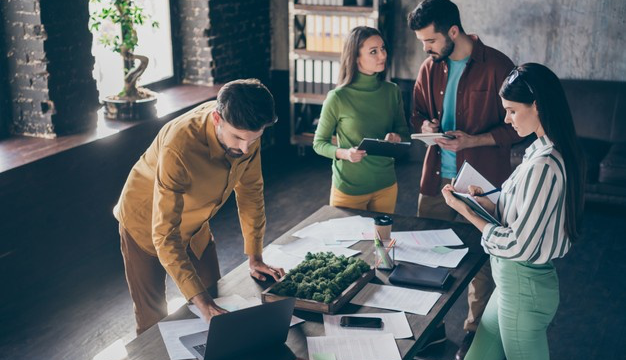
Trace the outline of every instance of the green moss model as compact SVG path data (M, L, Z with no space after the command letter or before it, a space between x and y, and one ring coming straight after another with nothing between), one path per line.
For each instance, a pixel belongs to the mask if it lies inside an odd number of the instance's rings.
M343 255L337 256L330 252L324 252L315 254L307 253L305 260L289 272L281 282L275 285L271 292L277 295L282 296L294 297L322 302L328 304L341 294L351 283L360 278L362 274L370 270L370 266L364 260L353 258L347 258Z

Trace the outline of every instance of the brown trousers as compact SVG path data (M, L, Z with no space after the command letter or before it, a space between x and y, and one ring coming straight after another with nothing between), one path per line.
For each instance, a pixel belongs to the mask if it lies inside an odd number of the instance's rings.
M469 306L468 315L464 323L464 330L475 332L481 317L484 311L495 286L491 273L491 268L488 260L471 281L468 287L468 304ZM419 195L417 216L422 217L452 221L460 221L467 222L464 218L446 204L444 197L440 193L436 196ZM440 190L452 181L448 179L442 179Z
M166 272L160 263L158 257L149 254L139 247L130 234L120 225L119 230L126 277L133 304L136 322L136 331L138 336L162 319L167 315L166 286ZM219 265L214 241L210 241L199 260L189 248L187 252L192 263L203 284L212 296L217 296L217 282L220 278Z

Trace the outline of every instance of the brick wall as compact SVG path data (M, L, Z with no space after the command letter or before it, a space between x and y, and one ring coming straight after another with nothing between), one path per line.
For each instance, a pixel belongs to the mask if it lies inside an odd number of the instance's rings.
M88 30L88 2L79 0L3 0L0 5L2 9L6 52L6 66L9 96L12 100L12 115L8 130L13 134L52 138L60 135L77 132L94 127L96 122L95 111L98 105L96 84L92 77L93 59L91 55L91 35Z
M0 58L0 139L8 135L8 129L9 119L11 118L10 99L8 88L7 68L6 57L5 35L4 26L0 26L0 54L4 54ZM4 15L2 6L0 6L0 24L4 24Z
M89 16L88 0L41 0L41 19L48 38L44 42L44 52L47 59L48 83L49 96L55 111L52 118L55 133L59 135L80 132L95 127L96 119L96 111L99 107L97 85L92 73L95 60L91 53L93 36L88 28Z
M183 82L186 83L202 85L213 85L213 78L211 74L212 62L211 52L209 46L207 30L209 26L209 5L208 0L191 0L178 2L178 8L180 29L178 41L181 43L182 53L182 66Z
M238 1L226 0L209 0L209 11L210 25L208 33L213 59L212 73L215 82L219 83L239 78L257 77L266 84L269 78L269 70L271 59L270 14L270 0L242 0Z
M204 84L222 83L239 78L255 77L266 83L269 78L271 40L270 35L270 0L190 0L179 3L180 11L180 40L182 44L182 67L183 81L187 83Z

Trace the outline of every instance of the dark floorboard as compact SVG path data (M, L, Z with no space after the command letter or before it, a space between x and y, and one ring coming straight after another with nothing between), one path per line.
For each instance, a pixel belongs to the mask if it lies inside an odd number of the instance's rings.
M128 341L134 336L134 322L131 303L126 286L116 229L96 229L88 236L108 238L94 243L106 244L91 250L78 265L58 271L51 269L49 280L36 289L27 289L21 298L0 305L0 359L91 359L117 340ZM584 222L585 230L584 241L575 245L566 258L556 262L561 282L561 306L548 332L552 359L626 359L621 352L626 332L626 241L625 237L626 223L623 209L589 205L586 210ZM328 202L330 182L330 161L309 153L303 157L295 157L295 151L289 150L265 154L263 159L266 188L267 228L266 243L270 242ZM211 223L216 237L222 273L226 273L245 260L235 204L232 197ZM420 172L419 163L404 161L397 165L400 192L396 212L405 215L415 215ZM423 359L452 359L463 336L462 325L467 308L463 295L445 318L449 340ZM168 298L181 297L172 282L168 280Z

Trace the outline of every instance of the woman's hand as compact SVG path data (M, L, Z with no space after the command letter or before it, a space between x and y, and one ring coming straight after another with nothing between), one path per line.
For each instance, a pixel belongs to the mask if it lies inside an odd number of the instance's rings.
M361 161L367 154L365 150L359 150L355 147L347 149L337 149L336 154L336 158L338 159L345 160L349 161L353 163L357 163Z
M466 214L473 211L466 204L455 197L452 193L455 190L453 186L447 183L441 191L444 198L446 202L446 204L463 216L467 218Z
M489 198L482 196L476 196L484 193L483 189L477 186L471 185L468 188L468 193L473 196L473 199L492 215L494 214L495 210L495 205Z
M399 134L395 133L389 133L385 136L384 140L391 142L401 142L402 140L401 136Z

